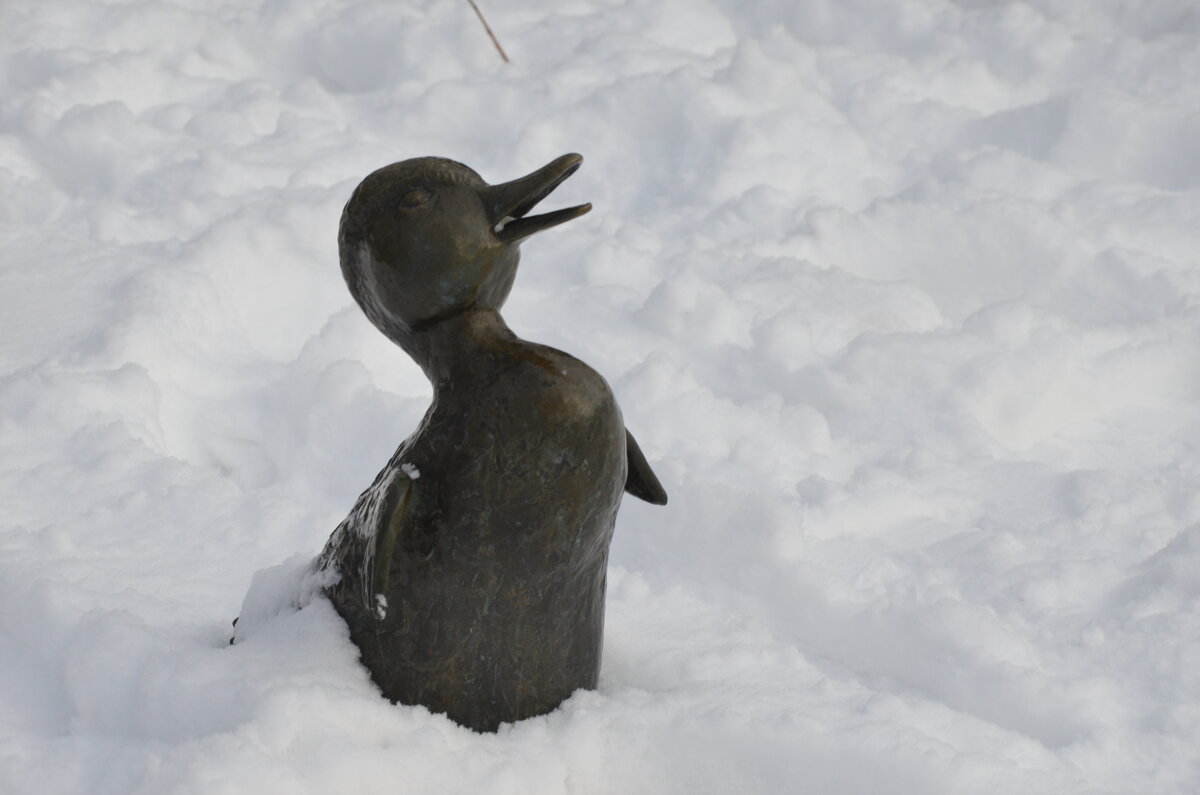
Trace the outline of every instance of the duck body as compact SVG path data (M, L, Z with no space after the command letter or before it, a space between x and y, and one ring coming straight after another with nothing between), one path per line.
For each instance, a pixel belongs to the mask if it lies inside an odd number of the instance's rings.
M342 578L328 591L383 694L395 702L423 705L475 730L493 731L501 724L548 712L578 689L596 687L601 657L608 550L627 473L625 431L620 412L606 381L591 368L563 352L518 340L496 317L473 317L451 323L478 335L475 353L490 362L486 374L472 368L438 386L433 402L418 430L403 444L330 541L323 565L337 565ZM374 529L368 505L387 501L389 486L398 478L411 481L404 522L390 554L386 591L364 600L363 542Z
M569 154L521 180L490 187L462 164L425 157L384 168L365 179L347 205L339 238L345 280L368 318L420 364L433 384L434 400L418 428L399 448L334 532L314 565L338 575L326 593L347 624L366 668L387 699L423 706L480 732L551 711L578 689L596 687L601 663L607 559L622 492L661 504L667 497L628 431L610 387L594 369L562 351L519 339L498 314L515 276L518 242L530 234L586 212L588 205L528 218L526 212L578 166L579 156Z

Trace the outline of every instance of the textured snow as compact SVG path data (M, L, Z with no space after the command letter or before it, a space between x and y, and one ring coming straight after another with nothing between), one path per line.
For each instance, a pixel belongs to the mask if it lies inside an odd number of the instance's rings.
M126 2L8 0L0 5L0 792L68 793L1179 793L1200 791L1200 131L1200 14L1191 0L894 0L527 0L482 5L513 63L502 64L466 2L313 0ZM341 207L362 175L394 160L434 153L466 161L492 182L513 178L573 150L587 162L544 206L595 203L592 214L530 240L506 317L520 335L570 351L603 372L672 500L665 509L626 500L614 539L602 684L548 715L477 736L423 709L389 705L372 686L340 621L304 567L425 410L430 390L418 368L367 323L341 283L334 237Z

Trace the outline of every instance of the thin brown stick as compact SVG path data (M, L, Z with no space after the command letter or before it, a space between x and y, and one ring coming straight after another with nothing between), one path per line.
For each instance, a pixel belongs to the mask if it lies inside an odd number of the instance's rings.
M491 40L501 57L505 63L510 63L510 61L476 3L475 0L468 0Z

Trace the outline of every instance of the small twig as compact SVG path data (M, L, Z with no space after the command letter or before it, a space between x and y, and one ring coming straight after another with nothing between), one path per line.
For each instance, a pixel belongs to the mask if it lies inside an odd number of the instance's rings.
M510 63L509 59L483 15L481 11L474 0L468 0L491 40L501 57L505 63Z

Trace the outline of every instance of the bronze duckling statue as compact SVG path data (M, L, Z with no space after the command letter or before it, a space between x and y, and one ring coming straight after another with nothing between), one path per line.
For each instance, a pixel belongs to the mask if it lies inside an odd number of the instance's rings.
M434 156L407 160L374 171L355 189L342 215L339 234L340 265L351 293L370 321L417 362L433 384L433 401L415 433L403 442L331 537L314 565L338 576L325 592L348 625L366 667L386 697L401 704L422 705L478 732L553 710L576 690L597 685L601 656L608 551L623 490L653 504L666 504L666 493L624 424L610 387L596 371L562 351L519 339L498 314L512 287L524 238L589 212L590 203L531 217L529 211L578 168L583 158L569 153L520 179L491 186L464 164Z

